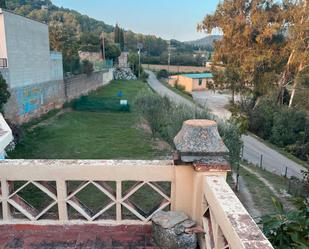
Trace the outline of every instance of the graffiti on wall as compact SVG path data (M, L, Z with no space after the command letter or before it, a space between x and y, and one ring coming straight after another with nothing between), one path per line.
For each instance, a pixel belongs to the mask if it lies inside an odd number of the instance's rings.
M24 115L34 111L40 108L40 107L43 103L43 99L42 88L38 86L32 86L30 87L26 87L19 89L18 90L18 101L20 109L20 111L19 109L20 115Z

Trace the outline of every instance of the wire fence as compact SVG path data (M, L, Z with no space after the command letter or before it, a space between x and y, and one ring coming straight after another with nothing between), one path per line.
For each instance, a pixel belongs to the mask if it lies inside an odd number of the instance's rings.
M243 146L241 153L241 159L246 161L264 170L269 172L283 177L287 179L285 182L287 183L286 189L289 194L295 197L300 197L305 198L309 197L309 182L305 181L303 173L301 168L295 163L291 164L288 160L284 163L277 163L270 155L266 154L257 153L256 151L247 149Z

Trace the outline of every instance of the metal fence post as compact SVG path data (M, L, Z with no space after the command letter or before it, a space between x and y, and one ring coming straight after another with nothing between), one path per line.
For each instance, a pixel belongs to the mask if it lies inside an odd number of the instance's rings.
M286 165L285 173L284 177L287 178L288 168Z
M263 168L263 155L261 153L260 162L260 168Z

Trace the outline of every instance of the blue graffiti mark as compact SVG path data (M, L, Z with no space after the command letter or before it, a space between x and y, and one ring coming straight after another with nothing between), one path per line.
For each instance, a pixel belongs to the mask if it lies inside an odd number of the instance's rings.
M40 108L42 100L42 90L40 87L36 86L32 86L30 87L26 87L18 89L18 101L20 109L20 115L24 115L34 111Z

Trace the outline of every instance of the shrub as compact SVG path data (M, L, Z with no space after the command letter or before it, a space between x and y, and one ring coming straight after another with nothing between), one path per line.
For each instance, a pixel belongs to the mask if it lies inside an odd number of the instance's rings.
M272 135L271 136L270 141L275 144L282 147L289 145L294 144L302 138L304 134L306 121L306 116L305 112L292 109L285 107L278 111L274 116L272 131Z
M0 112L3 112L3 109L5 104L8 100L10 97L10 92L9 92L7 84L5 80L2 76L0 72Z
M167 70L163 69L161 70L157 73L157 76L159 79L164 78L168 78L169 76L169 72Z
M298 209L285 212L282 204L274 199L273 198L274 205L276 209L276 214L269 215L262 218L263 227L263 231L270 241L275 248L282 249L298 249L309 248L309 199L298 199L294 202Z
M149 74L144 71L142 71L140 78L142 81L147 82L148 77L149 79Z
M93 63L91 63L91 62L87 60L83 60L82 63L82 69L84 74L90 75L94 70Z
M274 100L273 99L269 97L261 99L260 103L254 109L249 111L248 116L249 114L249 130L251 131L259 136L264 139L269 139L272 133L272 129L274 120L274 116L277 111L278 113L278 107Z
M153 136L160 136L171 145L174 146L173 141L174 138L180 130L184 121L191 119L213 119L209 112L200 108L195 108L183 105L179 105L177 106L170 101L167 97L162 97L150 91L142 92L136 97L135 103L139 108L140 116L148 121L153 134ZM230 151L230 159L233 164L238 161L242 144L240 138L237 127L232 123L220 121L219 120L218 125L219 132L223 140Z
M238 108L235 110L236 116L239 112L244 113L248 116L249 124L249 130L262 138L267 140L291 153L302 160L307 161L309 160L309 117L305 110L293 108L289 108L284 105L280 107L272 97L263 97L255 108L250 100L243 103L239 103ZM245 128L246 123L243 123L243 127ZM233 113L235 117L234 111Z

